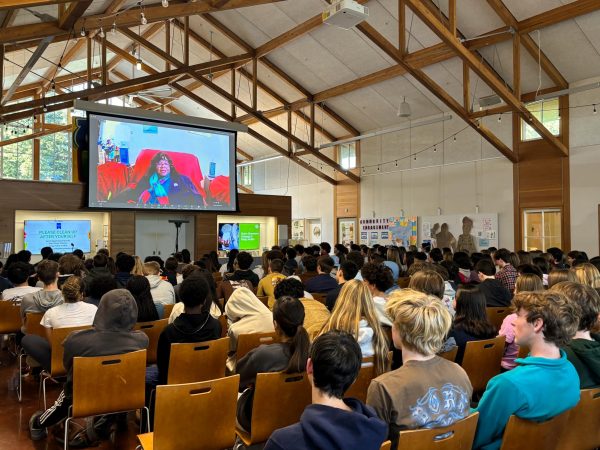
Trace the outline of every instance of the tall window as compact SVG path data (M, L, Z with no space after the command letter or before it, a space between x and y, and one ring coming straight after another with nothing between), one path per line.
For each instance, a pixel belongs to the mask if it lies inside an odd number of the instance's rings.
M2 141L13 141L17 140L17 142L0 147L0 172L2 178L30 180L33 179L33 140L18 141L18 138L25 136L32 133L33 119L29 118L17 122L13 122L1 128L0 136Z
M356 168L356 145L355 141L350 143L344 144L339 145L338 154L338 162L344 169L348 170Z
M248 187L252 186L252 165L248 165L240 167L240 178L239 176L240 181L243 186L248 186Z
M560 121L559 102L558 97L554 99L537 101L527 104L527 108L554 136L558 136L560 133ZM542 138L532 127L522 120L521 135L522 141L528 141Z
M562 248L561 241L561 211L558 209L543 209L541 210L525 210L523 214L523 247L525 251L538 250L546 251L548 248L555 247Z
M72 181L72 161L71 136L69 132L60 132L45 136L40 138L40 180L45 181L68 182ZM47 124L60 125L66 125L70 117L66 109L45 114L45 121Z

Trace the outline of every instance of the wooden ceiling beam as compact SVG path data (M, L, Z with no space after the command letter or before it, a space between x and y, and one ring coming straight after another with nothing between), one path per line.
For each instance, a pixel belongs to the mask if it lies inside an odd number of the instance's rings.
M45 129L41 131L21 136L11 139L0 141L0 148L10 145L38 138L60 132L70 131L72 129L72 125L64 125L59 128L51 128Z
M570 3L543 12L524 20L520 21L518 26L520 34L527 34L535 30L540 29L554 25L558 23L600 10L600 3L596 0L577 0Z
M428 9L420 2L416 0L407 0L407 4L416 15L446 44L464 61L468 64L471 69L495 92L509 105L525 119L527 123L539 133L543 139L555 148L563 155L568 155L568 148L544 126L527 108L506 86L504 82L500 79L454 36L448 30L440 21L437 16Z
M72 2L75 3L82 1L90 1L88 0L0 0L0 11L5 10L14 10L39 6L49 6L63 4Z
M88 8L92 3L92 0L86 0L84 1L72 2L62 16L58 19L58 27L64 30L71 30L73 27L76 21L80 19Z
M415 78L432 93L465 121L470 126L497 149L512 162L517 162L517 155L509 148L496 136L475 119L472 119L464 108L449 94L432 79L421 70L407 63L402 57L400 51L368 23L364 22L356 26L360 31L389 56L405 68L405 70ZM408 4L411 0L406 0Z
M242 156L247 160L251 161L255 159L249 154L240 148L236 146L236 150L238 154Z
M503 20L505 24L513 28L520 36L520 43L535 60L539 58L541 66L545 73L550 77L552 81L562 89L568 88L568 83L559 71L554 65L529 34L521 34L520 26L518 21L511 12L501 0L487 0L488 3L496 13Z

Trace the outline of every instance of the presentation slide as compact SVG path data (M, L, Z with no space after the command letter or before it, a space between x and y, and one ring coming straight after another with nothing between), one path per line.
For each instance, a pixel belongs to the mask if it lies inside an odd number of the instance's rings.
M255 250L260 249L260 224L252 223L239 223L239 241L241 250Z
M50 221L32 220L24 221L24 249L29 251L33 254L40 254L42 248L48 246L52 248L54 252L61 253L69 253L76 249L80 249L87 254L91 251L91 221L87 220Z
M237 223L226 223L218 225L219 229L218 244L218 250L223 251L227 251L240 248L239 241L239 227Z
M235 157L236 133L231 131L208 129L171 123L153 122L89 112L90 173L88 205L93 208L116 208L127 209L235 211L237 198Z

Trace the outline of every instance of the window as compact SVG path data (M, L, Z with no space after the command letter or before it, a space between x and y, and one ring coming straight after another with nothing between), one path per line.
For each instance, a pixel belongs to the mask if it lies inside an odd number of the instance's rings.
M554 136L558 136L560 133L560 121L559 102L558 97L554 99L537 101L527 104L528 109ZM527 141L539 139L542 137L529 125L524 121L522 121L521 134L522 141Z
M338 162L343 168L347 170L356 168L356 142L352 142L347 144L341 144L338 149Z
M29 139L24 141L17 142L1 147L0 158L0 171L2 178L19 179L29 180L33 179L33 140ZM29 118L17 122L13 122L1 128L0 136L2 141L15 140L21 137L32 133L33 119Z
M543 210L525 210L523 214L523 247L525 251L540 250L545 251L549 248L554 247L562 248L561 241L561 211L558 209L545 209Z
M72 161L71 136L69 132L58 132L40 137L40 162L39 179L43 181L68 182L72 181ZM70 119L67 109L45 114L45 123L56 125L67 125Z
M252 186L252 165L248 165L240 167L240 176L239 178L243 186Z

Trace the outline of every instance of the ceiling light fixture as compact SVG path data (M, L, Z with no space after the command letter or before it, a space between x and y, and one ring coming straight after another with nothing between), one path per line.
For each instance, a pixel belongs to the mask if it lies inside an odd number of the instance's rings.
M164 8L167 8L169 5L169 1L167 0L162 0L162 2L161 3Z
M398 117L404 117L402 118L410 117L411 113L411 109L409 103L407 103L405 97L403 97L403 100L398 109L397 114Z
M147 25L148 21L143 11L140 15L141 25Z

